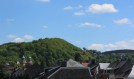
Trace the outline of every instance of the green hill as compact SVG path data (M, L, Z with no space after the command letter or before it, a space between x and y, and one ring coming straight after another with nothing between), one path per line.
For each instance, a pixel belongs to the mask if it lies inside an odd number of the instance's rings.
M120 60L124 60L128 59L134 61L134 50L127 49L123 49L121 50L116 50L108 51L100 53L99 58L100 58L99 61L102 62L110 62Z
M115 50L103 52L101 52L106 54L107 53L134 53L134 50L128 49L124 49L120 50Z
M19 54L23 51L26 58L26 59L30 56L31 56L34 63L42 63L46 66L52 66L58 64L58 62L63 60L67 58L72 58L74 59L75 54L79 52L81 52L83 51L79 48L73 45L62 39L58 38L47 38L43 39L35 40L31 42L15 43L7 43L0 46L0 63L9 63L15 65L17 61L21 60L20 59L20 55L22 54Z

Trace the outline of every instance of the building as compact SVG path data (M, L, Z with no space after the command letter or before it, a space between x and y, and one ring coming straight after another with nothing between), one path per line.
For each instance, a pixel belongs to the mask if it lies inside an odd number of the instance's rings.
M41 75L40 79L64 79L62 78L67 79L92 79L91 72L90 73L90 68L89 67L85 67L81 64L71 59L67 60L69 61L64 61L62 65L59 67L53 68L48 71L42 76Z
M96 70L98 72L99 78L97 79L134 79L134 75L133 64L131 61L125 60L127 61L119 61L121 62L118 61L110 63L100 63Z

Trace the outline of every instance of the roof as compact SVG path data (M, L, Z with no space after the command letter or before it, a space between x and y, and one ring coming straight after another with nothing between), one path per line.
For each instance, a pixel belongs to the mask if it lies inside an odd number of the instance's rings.
M40 75L39 79L47 79L47 77L54 73L56 71L61 67L59 66L56 67L45 69L45 72L42 72Z
M108 67L110 63L99 63L100 69L104 69L108 68Z
M125 63L126 65L127 61L123 61L119 62L117 66L115 67L118 68L122 67Z
M38 64L33 64L35 65L32 65L25 70L25 74L28 75L29 79L31 79L37 77L40 73L44 71L44 67L42 67L42 66Z
M67 62L66 68L67 67L85 67L83 65L71 59L70 58Z
M133 65L131 73L129 74L128 79L134 79L134 67Z
M21 68L17 69L14 73L13 71L12 76L15 76L16 77L24 75L25 71L22 69Z
M128 77L128 76L131 72L133 66L132 62L127 61L125 62L121 62L118 69L115 73L115 76L118 77Z
M115 61L115 62L110 63L108 67L109 68L115 68L118 64L120 62Z
M88 68L80 67L62 67L60 68L48 77L47 79L64 79L62 78L67 79L92 79L90 77L90 73Z

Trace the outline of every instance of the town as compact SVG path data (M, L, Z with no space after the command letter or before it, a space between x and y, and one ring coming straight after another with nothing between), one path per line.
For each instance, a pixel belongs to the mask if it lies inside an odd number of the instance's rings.
M124 56L123 58L121 55L121 60L114 61L110 63L100 63L102 62L97 63L95 59L90 60L86 60L79 62L78 60L68 59L64 59L64 61L61 61L61 65L60 63L59 65L54 67L50 67L44 68L41 64L33 63L30 56L26 61L24 54L25 53L21 53L20 62L18 62L16 63L21 65L21 67L13 68L15 67L10 66L10 64L6 63L3 70L10 74L8 76L8 77L2 79L64 79L62 78L67 79L134 79L134 68L133 61L130 59ZM84 54L86 53L85 51Z

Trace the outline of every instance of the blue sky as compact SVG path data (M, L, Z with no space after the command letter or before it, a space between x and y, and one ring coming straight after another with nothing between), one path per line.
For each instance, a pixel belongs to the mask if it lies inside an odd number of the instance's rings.
M3 44L9 42L17 42L30 41L35 40L41 38L47 38L45 37L51 38L55 37L62 38L79 47L85 47L88 49L96 49L102 51L112 50L119 49L134 49L134 15L133 17L134 11L133 12L134 4L134 0L0 0L0 44Z

